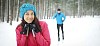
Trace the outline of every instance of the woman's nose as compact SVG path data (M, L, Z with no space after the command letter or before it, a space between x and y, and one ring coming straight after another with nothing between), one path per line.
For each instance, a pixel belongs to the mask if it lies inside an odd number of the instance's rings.
M29 15L29 18L32 18L32 15Z

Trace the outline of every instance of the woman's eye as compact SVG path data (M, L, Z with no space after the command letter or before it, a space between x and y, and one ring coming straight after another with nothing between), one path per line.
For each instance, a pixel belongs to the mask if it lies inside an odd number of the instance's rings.
M33 15L33 13L30 14Z
M30 14L25 14L28 15Z

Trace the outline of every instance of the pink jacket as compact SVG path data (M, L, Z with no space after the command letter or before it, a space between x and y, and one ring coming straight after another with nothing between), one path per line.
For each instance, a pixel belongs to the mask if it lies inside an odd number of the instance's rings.
M38 23L40 23L42 30L42 32L35 33L37 34L35 35L37 36L33 37L32 33L29 34L27 38L26 39L26 35L20 34L20 32L22 29L22 28L19 24L16 29L16 34L17 46L50 46L51 41L49 32L48 27L46 23L46 22L41 21Z

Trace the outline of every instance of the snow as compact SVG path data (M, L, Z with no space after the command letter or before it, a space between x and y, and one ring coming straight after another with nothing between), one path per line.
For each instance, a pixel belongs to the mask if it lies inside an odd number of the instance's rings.
M62 40L62 34L60 30L60 40L62 41L58 42L57 28L55 27L57 26L56 21L55 19L44 19L40 21L44 21L47 22L50 34L51 40L51 46L100 46L100 16L95 16L94 18L89 16L84 17L80 18L75 18L67 16L66 15L66 19L64 23L64 32L65 38L66 39ZM16 26L21 22L19 21L20 22L13 21L13 25L12 26L9 24L5 22L1 22L0 25L0 46L16 46L16 35L15 30Z

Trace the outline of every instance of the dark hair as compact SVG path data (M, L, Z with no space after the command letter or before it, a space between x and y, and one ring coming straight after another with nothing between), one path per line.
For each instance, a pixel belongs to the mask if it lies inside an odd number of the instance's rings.
M35 15L34 18L34 19L32 23L30 24L33 24L33 22L36 26L39 32L40 30L41 32L41 27L39 23L39 21ZM24 26L24 25L28 23L23 19L22 20L22 21L20 25L22 26L22 30Z
M57 11L61 11L62 10L58 8Z

